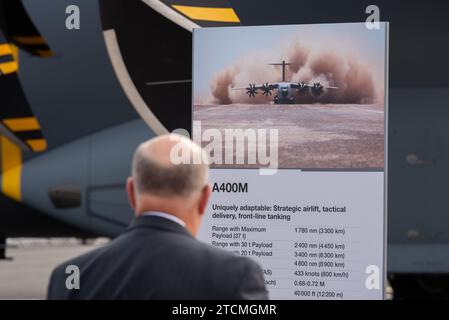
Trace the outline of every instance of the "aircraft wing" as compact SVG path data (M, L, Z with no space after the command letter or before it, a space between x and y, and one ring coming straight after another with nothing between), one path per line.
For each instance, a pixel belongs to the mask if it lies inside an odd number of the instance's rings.
M295 89L301 90L302 89L309 88L313 88L315 84L319 84L320 85L324 87L322 88L329 89L338 89L338 87L334 86L324 86L320 83L306 83L300 82L296 84L291 84L291 87Z
M231 87L231 90L243 90L247 88L248 87Z
M255 84L251 84L252 87L257 90L261 90L263 86L264 85ZM244 90L249 88L249 86L245 86L247 87L231 87L231 90Z

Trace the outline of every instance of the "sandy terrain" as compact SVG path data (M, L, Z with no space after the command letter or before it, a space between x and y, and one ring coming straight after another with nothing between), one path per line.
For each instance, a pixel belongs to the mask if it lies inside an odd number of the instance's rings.
M203 105L194 107L194 120L201 120L201 131L212 128L219 129L223 134L225 129L233 129L237 128L246 129L278 129L279 137L278 154L279 168L293 168L312 169L316 168L361 169L378 169L383 167L384 159L384 110L383 105L319 104L289 105L253 105L235 104L233 105ZM251 165L245 164L238 167L259 167L259 165ZM229 165L216 165L212 167L229 167ZM208 145L207 140L202 146Z

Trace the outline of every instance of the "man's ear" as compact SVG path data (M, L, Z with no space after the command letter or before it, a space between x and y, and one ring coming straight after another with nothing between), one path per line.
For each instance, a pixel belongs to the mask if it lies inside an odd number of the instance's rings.
M134 182L132 177L128 177L126 185L126 189L129 203L133 210L135 210L136 204L136 199Z
M211 192L211 186L212 185L208 184L202 189L201 194L201 195L199 203L199 211L200 215L203 215L205 213L209 198L210 198Z

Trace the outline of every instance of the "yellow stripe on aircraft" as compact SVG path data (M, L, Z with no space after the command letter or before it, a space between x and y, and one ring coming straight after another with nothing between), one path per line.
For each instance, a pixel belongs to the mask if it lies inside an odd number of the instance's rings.
M18 71L18 51L17 47L11 44L5 43L1 44L0 45L0 56L8 55L12 55L13 57L13 61L11 61L0 63L0 74L8 74L13 73Z
M21 44L26 45L41 45L45 44L45 40L40 36L16 36L15 35L14 40Z
M42 139L30 139L26 140L26 143L31 147L32 151L36 152L40 152L46 150L47 146L47 143L45 139L41 138Z
M50 50L36 50L36 53L41 57L49 57L53 56L53 52Z
M14 59L14 61L17 65L16 70L18 73L19 65L19 51L18 47L13 44L10 44L11 52L13 53L11 53Z
M0 56L6 55L13 54L13 53L9 44L7 43L2 43L4 44L0 44Z
M3 119L3 123L12 131L15 132L22 131L26 131L39 130L40 126L36 118L34 117L25 117L21 118L15 118Z
M0 136L1 152L1 189L4 194L9 197L17 201L21 201L21 185L22 163L22 155L21 151L19 147L4 136Z
M8 74L16 72L18 70L18 66L17 62L13 61L10 62L0 63L0 74Z
M190 6L176 5L172 5L172 7L180 12L189 18L193 20L213 21L220 22L231 22L236 23L240 22L240 21L234 10L231 8L224 8L202 7Z

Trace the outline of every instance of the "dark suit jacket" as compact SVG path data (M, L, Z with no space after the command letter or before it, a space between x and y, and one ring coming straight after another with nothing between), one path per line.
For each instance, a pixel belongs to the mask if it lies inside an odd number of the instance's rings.
M268 299L262 271L256 262L213 247L197 240L184 228L175 222L161 217L151 216L143 216L134 220L126 232L105 246L61 264L52 273L48 289L48 299L222 299ZM77 265L80 271L80 289L67 290L66 279L70 274L66 274L67 265Z

